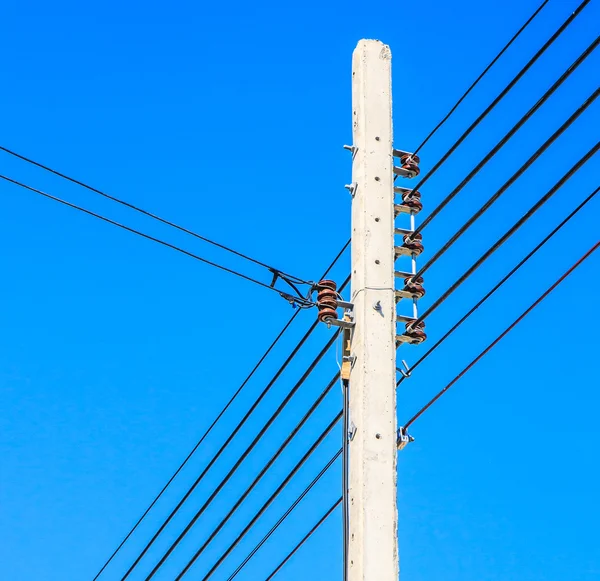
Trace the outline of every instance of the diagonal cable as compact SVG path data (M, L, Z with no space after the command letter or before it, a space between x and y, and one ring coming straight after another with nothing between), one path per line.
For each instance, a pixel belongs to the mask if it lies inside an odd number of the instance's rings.
M241 252L235 250L225 245L212 240L193 231L161 217L140 207L109 194L82 181L69 176L48 166L1 145L0 150L10 155L46 171L72 183L82 187L92 192L150 218L194 237L205 242L235 255L271 271L279 273L287 277L296 282L307 282L277 269L259 260L253 258Z
M230 576L226 581L232 581L259 550L277 530L307 495L321 479L342 453L342 449L339 449L319 473L303 491L297 499L292 504L255 547Z
M235 548L248 532L251 529L297 473L339 421L342 417L342 412L339 412L322 433L311 447L288 474L282 482L252 518L243 530L217 561L203 578L202 581L207 581ZM176 578L175 581L180 581L193 565L204 549L212 539L210 537L196 553ZM338 381L336 377L332 384Z
M275 576L316 531L342 502L342 497L340 497L317 522L310 530L294 547L271 573L264 581L270 581Z
M300 379L288 393L284 399L245 451L240 456L228 473L186 526L146 578L146 581L152 578L193 526L244 461L290 401L334 343L339 333L339 329L332 336L325 346L313 361ZM158 532L130 568L122 579L122 581L126 579L157 537L159 533ZM164 529L164 524L160 529Z
M536 10L514 35L476 79L463 94L439 123L434 128L414 151L413 155L416 155L427 143L440 128L444 125L465 99L513 43L525 30L546 5L550 0L544 0Z
M296 310L291 317L241 384L230 398L226 404L203 434L183 461L134 525L125 536L117 547L105 562L95 576L92 581L96 581L132 535L166 491L171 484L182 470L187 464L200 446L232 404L237 397L256 372L299 314L301 310ZM346 250L350 244L346 244L329 265L321 277L321 279L326 278L329 273ZM340 292L344 289L349 279L340 286Z
M277 289L273 286L234 270L204 258L180 247L111 219L41 190L25 184L4 175L0 175L1 179L27 190L96 218L112 225L176 251L203 263L256 284L262 287L273 291L287 299L291 302L297 302L299 306L310 306L311 302L301 296L293 297Z
M508 230L478 259L456 281L419 317L415 323L422 321L434 311L460 286L505 242L527 221L592 157L597 153L600 148L600 140L577 162L566 172L546 194L541 198Z
M403 372L402 377L398 380L397 385L398 386L411 375L414 370L436 350L443 343L474 313L490 298L544 246L549 241L600 192L600 187L598 187L590 194L534 248L512 269L462 317L439 339L410 367L409 373Z
M600 247L600 241L593 246L576 262L554 283L515 320L482 351L457 375L404 425L402 429L406 430L455 384L478 362L514 328L552 292L557 287L588 258Z
M428 181L441 166L464 141L468 136L508 93L529 70L533 65L543 54L558 38L568 27L590 2L592 0L583 0L574 11L535 54L483 112L479 116L433 167L418 181L414 189L417 190Z
M453 190L443 199L410 236L412 238L422 231L479 172L541 107L593 52L597 48L600 43L600 36L598 36L587 48L566 70L543 95L521 118L472 170L461 182L457 187Z

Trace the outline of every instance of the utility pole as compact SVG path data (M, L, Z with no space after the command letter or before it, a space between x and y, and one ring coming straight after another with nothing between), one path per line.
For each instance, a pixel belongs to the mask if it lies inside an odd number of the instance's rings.
M394 165L392 123L391 71L391 52L388 46L377 40L360 40L353 54L352 72L353 165L352 170L352 298L355 327L352 334L351 347L352 367L349 384L350 427L353 434L349 447L349 510L348 581L397 581L399 574L397 534L396 326L394 224Z

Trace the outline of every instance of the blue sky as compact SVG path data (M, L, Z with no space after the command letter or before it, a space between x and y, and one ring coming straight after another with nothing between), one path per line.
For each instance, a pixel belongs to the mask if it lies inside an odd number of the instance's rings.
M5 0L0 8L3 87L0 97L0 143L305 279L317 278L349 237L350 158L341 145L351 142L350 71L352 50L360 38L380 38L393 52L395 147L414 149L539 2L385 2L225 3L27 3ZM89 581L178 465L292 313L289 305L272 293L7 184L1 184L0 205L2 331L0 335L0 578L15 581ZM597 351L599 256L594 256L412 428L416 441L399 456L399 510L401 575L411 581L454 580L587 581L600 578L597 524L600 515ZM597 199L400 388L398 417L402 423L598 239ZM426 276L427 306L574 163L597 142L600 104L595 103ZM599 34L600 6L593 2L422 191L425 212L433 208ZM600 56L596 52L423 234L427 258L599 85ZM598 184L599 163L597 155L512 239L428 320L428 337L435 340ZM325 358L263 441L156 578L172 580L337 370L333 351ZM576 1L551 0L537 20L421 154L422 170L430 168L576 6ZM103 578L117 580L315 318L304 312L232 409ZM238 457L331 334L322 327L310 341L132 579L141 579ZM251 274L263 276L260 270L2 154L1 172ZM199 580L341 406L337 388L188 576ZM335 468L238 578L263 578L339 495L339 468ZM340 579L340 520L337 512L278 577L289 579ZM213 579L224 580L338 448L340 430L329 438ZM399 357L413 362L425 348L402 347ZM348 274L349 254L332 273L339 282Z

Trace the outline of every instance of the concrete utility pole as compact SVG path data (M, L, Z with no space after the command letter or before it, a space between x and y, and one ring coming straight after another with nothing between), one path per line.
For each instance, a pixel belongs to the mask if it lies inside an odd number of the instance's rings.
M349 445L349 520L348 581L397 581L399 574L397 531L396 358L396 313L394 287L394 203L391 77L391 52L388 46L376 40L360 40L353 54L352 75L353 142L352 193L352 298L355 324L351 345L353 365L350 375L350 423L355 432Z

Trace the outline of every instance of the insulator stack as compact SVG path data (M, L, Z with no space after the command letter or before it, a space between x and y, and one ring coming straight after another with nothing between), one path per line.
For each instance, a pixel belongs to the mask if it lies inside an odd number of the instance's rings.
M425 294L426 291L422 285L424 281L423 277L419 276L420 277L408 277L404 279L405 285L403 291L408 294L414 298L422 298Z
M419 232L418 234L408 234L404 235L403 240L403 247L409 250L412 254L417 255L421 254L424 249L422 242L422 236Z
M407 177L413 178L419 175L420 171L419 164L421 159L416 155L408 153L404 153L400 155L401 169L408 173Z
M419 322L406 323L405 332L404 334L411 339L410 344L419 344L423 342L428 338L425 332L424 333L425 324L424 320Z
M420 192L416 190L404 189L401 194L402 198L402 204L412 209L416 213L420 212L423 207L421 200L421 196Z
M326 322L326 319L337 319L338 298L337 287L336 283L331 280L322 280L317 284L318 292L317 297L318 319L321 322Z
M396 261L404 256L403 260L410 259L411 269L396 271L396 277L404 280L404 288L395 291L396 303L400 302L404 299L412 300L412 317L399 316L400 321L408 320L404 333L397 335L397 344L405 343L418 344L426 339L423 322L415 323L418 319L418 308L417 303L425 294L422 277L417 276L417 258L424 250L421 233L415 233L415 217L423 208L420 191L413 189L395 186L393 191L401 197L401 202L395 205L395 214L397 218L402 214L407 214L411 217L409 227L395 227L395 233L402 236L402 244L394 247ZM394 167L394 174L398 177L409 179L414 178L420 174L419 166L420 160L418 156L409 152L394 149L394 156L399 158L400 165Z

